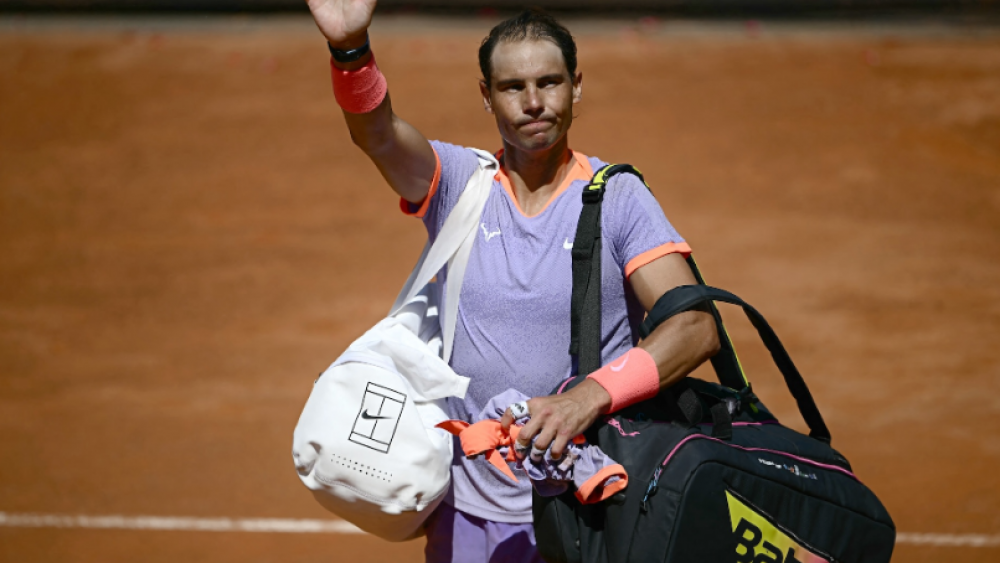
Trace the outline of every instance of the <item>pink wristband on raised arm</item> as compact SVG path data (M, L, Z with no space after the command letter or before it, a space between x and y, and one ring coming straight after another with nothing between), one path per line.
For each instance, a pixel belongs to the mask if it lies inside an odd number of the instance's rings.
M623 355L588 376L602 386L611 397L612 402L609 412L614 412L633 404L656 396L660 389L660 382L658 370L655 361L649 353L638 347L631 349Z
M338 103L346 112L359 114L371 112L381 104L387 94L387 85L384 75L379 71L373 55L367 64L355 70L347 71L336 67L331 56L331 70L334 94Z

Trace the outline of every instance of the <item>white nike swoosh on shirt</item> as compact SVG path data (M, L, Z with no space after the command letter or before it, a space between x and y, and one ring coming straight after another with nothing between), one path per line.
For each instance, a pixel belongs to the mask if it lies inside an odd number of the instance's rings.
M574 243L569 241L567 237L564 241L563 246L564 249L570 250L574 247Z
M621 363L617 366L612 365L610 368L612 371L617 372L621 371L624 368L628 361L630 356L630 353L625 356L625 357Z

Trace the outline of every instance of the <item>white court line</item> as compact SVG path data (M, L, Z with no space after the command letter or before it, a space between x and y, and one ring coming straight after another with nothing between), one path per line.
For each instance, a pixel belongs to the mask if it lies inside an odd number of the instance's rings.
M897 533L897 544L929 545L934 546L979 547L1000 547L1000 535L954 534L912 533Z
M323 533L360 534L365 533L349 522L338 520L272 519L205 518L187 517L137 516L108 515L104 516L33 514L15 514L0 512L0 526L14 527L123 529L142 530L172 530L195 531L235 532Z
M16 514L0 512L0 527L67 528L123 529L130 530L165 530L234 532L321 533L346 534L361 534L366 533L344 520L286 519L254 519L108 515L103 516L35 514ZM961 547L1000 547L1000 535L911 533L897 533L897 544Z

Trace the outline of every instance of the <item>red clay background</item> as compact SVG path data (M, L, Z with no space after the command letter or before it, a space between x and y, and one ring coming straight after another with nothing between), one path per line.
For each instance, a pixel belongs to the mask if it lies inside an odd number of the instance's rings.
M421 224L404 216L373 166L353 146L331 95L325 46L309 22L251 25L44 26L31 30L7 20L0 40L0 512L31 513L329 518L297 480L290 457L291 432L314 378L359 334L384 314L424 242ZM612 162L630 162L642 169L670 219L692 245L710 282L738 293L767 315L807 378L840 449L888 506L901 532L1000 534L1000 196L1000 35L918 32L904 28L860 31L809 26L682 26L648 22L642 26L577 24L585 94L571 135L573 147ZM421 542L394 545L364 536L0 528L0 560L72 562L422 561ZM490 23L402 19L372 35L398 113L432 138L486 148L498 147L497 130L478 99L475 51ZM728 310L727 320L759 395L788 425L803 428L789 397L747 322ZM895 561L996 561L1000 550L901 545Z

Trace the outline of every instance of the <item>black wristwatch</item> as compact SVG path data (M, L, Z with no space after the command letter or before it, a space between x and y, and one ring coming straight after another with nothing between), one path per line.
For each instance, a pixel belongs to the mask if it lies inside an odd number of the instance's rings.
M370 38L366 37L364 45L355 49L347 50L340 50L336 49L328 42L328 48L334 60L339 63L345 64L357 61L370 51Z

